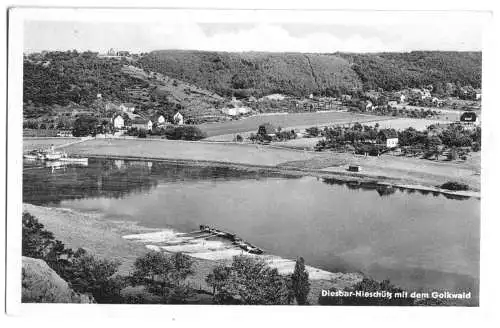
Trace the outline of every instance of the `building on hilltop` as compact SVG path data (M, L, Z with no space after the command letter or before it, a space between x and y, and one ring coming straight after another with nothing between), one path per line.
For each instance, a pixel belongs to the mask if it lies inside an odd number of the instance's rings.
M478 115L474 112L470 111L465 111L460 117L460 119L458 123L466 129L473 129L477 126L479 125L479 119Z

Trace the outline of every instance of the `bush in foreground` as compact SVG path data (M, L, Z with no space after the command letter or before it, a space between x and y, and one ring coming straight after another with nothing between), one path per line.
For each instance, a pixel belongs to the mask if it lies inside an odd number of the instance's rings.
M458 182L456 182L450 181L452 182L447 182L439 186L439 188L444 189L456 191L464 191L469 190L469 186L466 184Z
M77 292L83 294L91 294L98 303L123 303L118 291L122 288L122 278L114 276L120 264L118 261L111 261L99 258L80 248L76 252L68 248L60 241L55 239L53 233L45 229L43 224L39 223L35 217L24 211L22 219L22 255L28 257L44 260L50 268L54 270L61 278L68 282L71 288Z

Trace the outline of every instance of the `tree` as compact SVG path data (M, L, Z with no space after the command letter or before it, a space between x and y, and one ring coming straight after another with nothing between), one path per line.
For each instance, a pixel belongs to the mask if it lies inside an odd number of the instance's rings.
M214 301L218 304L222 304L226 303L230 300L231 296L229 290L228 291L229 281L231 272L231 268L223 265L219 265L214 268L212 272L207 276L206 281L209 286L213 288Z
M223 290L225 298L225 303L230 302L238 302L244 304L259 304L266 305L289 304L289 292L287 284L287 279L279 274L277 269L269 267L263 260L241 255L242 256L235 256L231 265L228 269L230 273ZM210 281L215 281L215 273L213 273L214 278L210 277ZM215 300L221 300L221 297Z
M59 276L69 283L71 288L80 293L86 293L91 294L98 303L121 303L121 298L119 294L123 284L120 277L114 277L120 263L116 261L103 260L89 254L84 250L80 248L76 252L71 249L65 247L63 243L55 238L52 232L45 230L43 224L39 223L35 217L25 211L23 214L22 245L22 255L25 256L44 260Z
M45 259L46 255L48 254L55 243L55 239L53 233L44 229L44 225L38 222L36 218L28 212L24 212L22 216L22 255L24 256L41 259Z
M97 131L98 125L98 121L96 117L92 116L85 115L77 118L74 123L72 132L73 136L78 137L82 137L90 135L95 135Z
M434 155L436 160L438 160L441 151L440 150L442 143L441 139L437 136L432 136L427 138L426 143L426 147L429 156L433 156Z
M304 259L301 257L299 257L296 262L294 271L291 277L292 281L292 286L294 294L296 300L299 305L303 305L307 304L307 297L309 293L310 289L309 277L308 273L305 268Z
M72 260L71 266L63 278L70 282L73 289L80 293L90 293L98 303L120 303L121 299L120 295L120 291L123 287L123 283L120 278L113 278L119 268L120 262L114 260L100 259L80 248L76 251Z
M190 287L184 284L184 280L193 273L192 268L193 262L189 257L181 253L177 253L172 256L162 252L151 251L136 260L134 264L134 270L132 274L132 280L135 284L146 286L149 292L162 298L163 303L183 303L191 293Z

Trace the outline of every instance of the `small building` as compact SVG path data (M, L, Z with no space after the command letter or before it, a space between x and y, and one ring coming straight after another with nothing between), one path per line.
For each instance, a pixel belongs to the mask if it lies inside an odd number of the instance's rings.
M120 111L127 113L134 113L135 109L135 105L131 103L124 103L119 106Z
M383 143L384 143L387 148L396 148L398 144L398 136L396 131L394 130L382 130L379 132L378 139Z
M479 125L479 118L475 112L470 111L466 111L460 116L460 120L458 123L464 127L466 129L473 129L477 126Z
M352 100L352 96L350 95L342 95L341 97L341 101L346 102L350 101Z
M361 171L361 167L358 165L349 165L348 170L348 171L353 172L359 172Z
M113 118L113 124L114 128L118 129L122 129L124 126L124 119L121 115L117 115L117 116Z
M259 126L257 134L259 135L272 137L276 135L277 130L276 129L272 124L268 123L264 123Z
M73 137L73 134L71 130L61 130L57 133L57 137Z
M373 110L373 104L369 99L366 103L365 108L366 111L370 111Z
M184 125L184 120L183 115L179 112L177 112L173 117L173 122L177 125Z
M132 125L131 123L132 128L142 129L147 130L152 130L153 124L151 120L148 120L140 118L137 118L132 120Z
M469 111L465 111L460 117L460 122L463 123L474 123L478 121L478 118L475 112Z
M151 119L152 122L157 124L158 126L162 126L166 124L167 121L163 115L154 115Z

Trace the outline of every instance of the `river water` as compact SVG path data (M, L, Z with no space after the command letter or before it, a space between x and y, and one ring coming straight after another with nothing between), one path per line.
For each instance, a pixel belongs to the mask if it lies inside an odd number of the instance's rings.
M415 290L471 291L477 299L479 278L480 200L475 198L453 197L435 193L345 183L336 180L311 177L295 177L261 171L216 167L198 167L159 162L89 159L89 166L60 166L46 167L36 162L25 162L23 177L23 201L29 203L103 214L104 219L136 222L144 227L171 228L184 233L198 228L200 224L206 224L230 231L270 253L292 259L302 255L309 265L330 271L360 271L376 279L388 279L404 288Z

